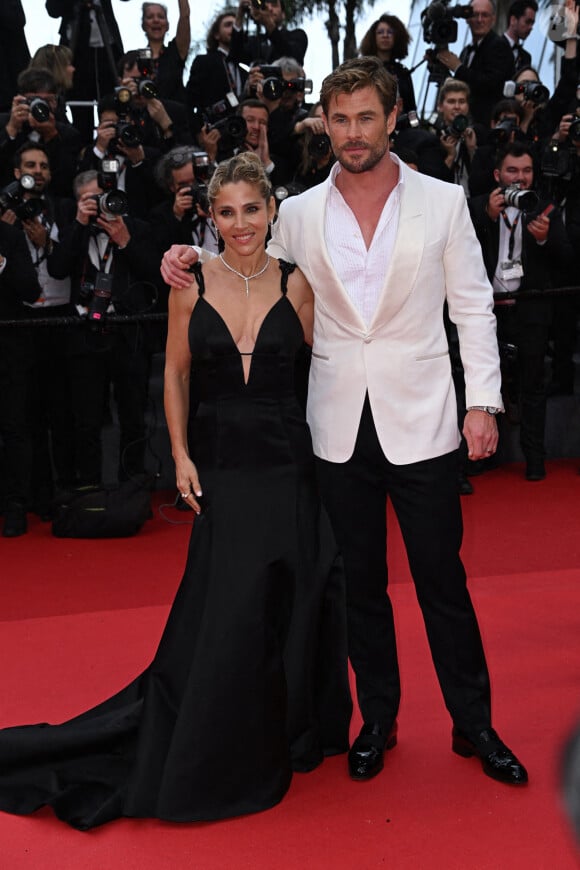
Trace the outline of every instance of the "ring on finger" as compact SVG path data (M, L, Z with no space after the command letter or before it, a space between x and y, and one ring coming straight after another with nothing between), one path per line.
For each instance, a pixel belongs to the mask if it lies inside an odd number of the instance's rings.
M183 499L187 499L189 497L190 493L188 492L181 492L181 496Z

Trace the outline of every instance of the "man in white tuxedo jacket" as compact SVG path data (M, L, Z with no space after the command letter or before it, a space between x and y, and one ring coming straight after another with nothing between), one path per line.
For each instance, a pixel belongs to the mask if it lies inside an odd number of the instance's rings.
M468 410L463 428L472 460L491 455L497 447L496 415L502 408L492 292L461 188L422 176L400 164L389 152L389 135L396 123L396 83L376 58L366 57L346 62L323 81L321 96L325 122L338 161L326 182L283 203L268 251L273 255L299 264L315 293L315 318L308 409L321 490L346 566L349 649L364 726L349 753L349 773L354 780L368 780L382 770L385 750L396 745L400 687L392 609L387 590L386 541L386 500L389 495L399 520L439 682L453 722L452 749L462 756L478 755L487 774L503 782L520 785L527 781L526 769L492 729L489 678L479 631L460 557L462 519L456 481L458 434L455 396L443 317L444 300L458 329L465 372ZM164 278L179 287L178 261L183 249L165 255Z

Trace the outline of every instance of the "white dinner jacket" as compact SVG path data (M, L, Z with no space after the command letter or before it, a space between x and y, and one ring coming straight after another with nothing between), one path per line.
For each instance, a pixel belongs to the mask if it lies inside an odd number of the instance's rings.
M455 396L442 309L447 298L450 317L457 325L465 374L467 406L501 406L500 377L492 289L486 275L480 247L473 228L462 188L420 174L401 164L403 174L399 222L395 245L372 322L367 326L351 301L330 260L324 239L325 211L331 179L282 203L268 251L273 255L298 264L315 293L314 338L308 400L308 415L315 455L332 462L343 462L352 457L366 391L384 456L397 465L441 456L459 445Z

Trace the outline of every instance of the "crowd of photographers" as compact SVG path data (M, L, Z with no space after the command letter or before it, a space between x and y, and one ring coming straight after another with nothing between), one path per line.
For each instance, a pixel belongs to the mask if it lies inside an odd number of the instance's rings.
M216 17L184 83L183 71L190 44L188 0L180 0L176 37L165 45L169 24L164 5L143 2L141 19L147 47L124 52L109 0L46 0L48 14L62 18L61 46L45 46L18 68L0 120L0 429L5 537L26 533L28 509L50 519L56 494L98 488L102 483L102 432L113 394L120 429L119 481L141 475L145 469L147 391L151 356L164 347L164 322L142 316L165 311L168 291L158 272L162 253L173 243L194 243L217 252L218 240L208 212L206 185L216 163L243 149L259 155L279 201L327 178L334 159L303 63L308 41L303 29L287 27L282 0L245 0ZM495 11L490 0L473 0L468 7L450 7L442 0L429 5L422 20L430 74L437 85L437 117L418 120L412 80L401 61L406 55L410 35L397 17L382 14L361 41L361 53L377 54L399 81L399 118L391 146L401 159L421 171L464 186L490 279L498 296L498 324L506 371L506 403L513 419L517 412L528 479L544 477L544 426L546 399L543 365L548 340L554 345L554 390L572 392L577 296L518 304L513 290L543 290L576 282L571 260L580 229L580 122L578 106L577 11L569 0L570 35L563 31L562 75L552 97L540 81L522 42L535 24L536 0L515 0L504 37L494 32ZM458 14L466 16L474 41L458 57L452 50ZM449 332L461 412L461 364L450 323ZM460 489L470 491L468 462L460 468Z

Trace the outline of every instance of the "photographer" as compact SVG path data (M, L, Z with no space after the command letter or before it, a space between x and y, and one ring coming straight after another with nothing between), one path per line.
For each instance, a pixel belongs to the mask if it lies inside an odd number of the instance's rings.
M469 196L468 176L478 144L478 137L481 141L483 129L481 125L473 125L470 116L470 89L466 83L449 77L443 83L438 91L437 106L438 116L435 125L435 129L445 153L445 164L451 174L450 180L462 186L467 196Z
M139 324L107 326L108 314L141 314L155 308L161 284L158 278L160 258L150 228L143 222L121 213L123 203L116 190L111 197L103 196L106 183L95 170L77 175L74 184L77 207L75 220L64 230L59 252L58 273L71 275L72 295L78 314L87 320L86 327L71 329L69 345L73 411L75 422L75 459L78 485L97 486L101 484L102 458L101 431L106 418L104 403L109 384L113 385L120 427L119 480L124 480L144 472L145 420L150 357L146 330Z
M248 73L235 61L230 57L230 47L235 17L234 11L225 11L216 17L209 29L206 40L207 53L196 56L192 63L187 88L187 103L190 113L193 135L197 135L206 122L204 118L204 109L224 101L233 113L242 97L243 89Z
M110 94L99 101L98 108L99 122L93 147L85 149L78 166L80 172L92 169L100 171L103 159L114 159L118 161L118 172L115 186L127 193L130 213L146 221L150 209L160 201L160 194L154 179L154 166L160 155L160 149L143 144L144 138L140 125L132 120L126 104L119 101L116 95Z
M273 62L271 70L278 70L277 74L263 78L258 84L258 96L269 109L268 140L271 157L274 166L269 174L273 184L284 184L290 181L296 172L300 161L300 135L309 127L319 127L320 123L318 119L308 118L308 109L303 104L304 95L311 92L312 82L304 78L304 70L293 58L285 57Z
M30 493L32 455L27 416L30 381L33 357L31 333L27 328L3 327L0 322L0 433L3 444L5 474L2 490L4 505L4 521L2 533L4 537L19 537L27 532L26 508ZM16 228L0 220L0 321L27 318L24 302L33 303L41 293L38 281L23 234Z
M515 345L518 351L514 370L504 372L504 396L508 409L519 404L520 424L520 443L526 462L525 476L530 482L544 479L546 391L544 364L551 319L551 301L547 298L524 299L500 298L506 291L524 294L527 289L544 289L560 286L574 258L574 253L559 213L533 195L534 173L532 152L525 144L516 142L507 146L498 158L494 172L497 187L488 195L473 198L469 204L473 222L482 250L487 273L495 292L498 342Z
M183 84L183 72L190 46L191 38L189 0L178 0L179 14L175 37L165 46L164 40L169 28L167 9L163 4L145 1L142 5L142 28L145 33L152 56L152 73L161 97L181 102L185 102L185 92Z
M498 102L492 111L492 119L486 136L482 135L483 144L478 147L472 159L468 180L470 196L476 196L489 193L496 185L495 171L498 154L510 144L516 141L525 141L520 128L523 111L520 103L513 99L505 99Z
M0 184L5 185L11 180L14 157L20 146L31 138L42 144L48 154L53 171L52 180L52 190L55 195L71 197L72 183L82 143L80 133L69 123L56 120L55 115L58 103L57 88L54 78L48 71L41 68L29 68L18 76L18 93L13 97L10 115L0 115Z
M32 358L29 411L29 428L31 433L33 454L32 471L34 489L31 495L31 508L43 519L49 519L56 486L69 489L74 479L70 383L68 358L66 354L67 328L42 326L31 330ZM52 264L58 261L60 235L74 213L73 201L56 197L50 193L51 171L48 155L40 145L30 141L20 148L15 159L14 177L21 183L28 179L34 179L34 186L23 190L20 203L3 211L1 220L17 226L24 234L41 290L39 298L28 308L27 317L44 320L70 316L72 312L70 278L55 279L51 273Z
M209 216L209 204L207 200L207 186L213 170L206 153L193 151L187 147L180 147L173 150L163 157L155 170L161 185L170 196L151 211L149 220L153 230L160 256L174 243L194 244L214 253L218 252L217 232Z
M303 64L308 44L308 37L303 29L288 29L285 25L286 16L282 0L240 0L237 10L231 44L231 55L233 60L250 65L256 63L271 64L283 57L293 58L299 65ZM256 23L256 34L252 36L249 32L249 17Z
M126 98L123 92L126 88L130 94L130 98L126 106L128 119L140 128L143 145L158 149L160 153L165 153L178 144L191 144L191 136L188 125L185 106L179 102L160 98L156 84L149 74L150 59L143 55L149 51L134 50L126 53L119 64L121 76L121 86L117 90L118 99Z
M469 84L471 95L470 103L473 119L483 124L489 123L493 105L502 98L505 81L512 78L514 65L512 52L506 41L493 30L496 19L496 9L492 0L471 0L472 15L466 20L473 38L473 43L465 47L459 56L446 49L437 52L437 60L454 73L455 77Z

